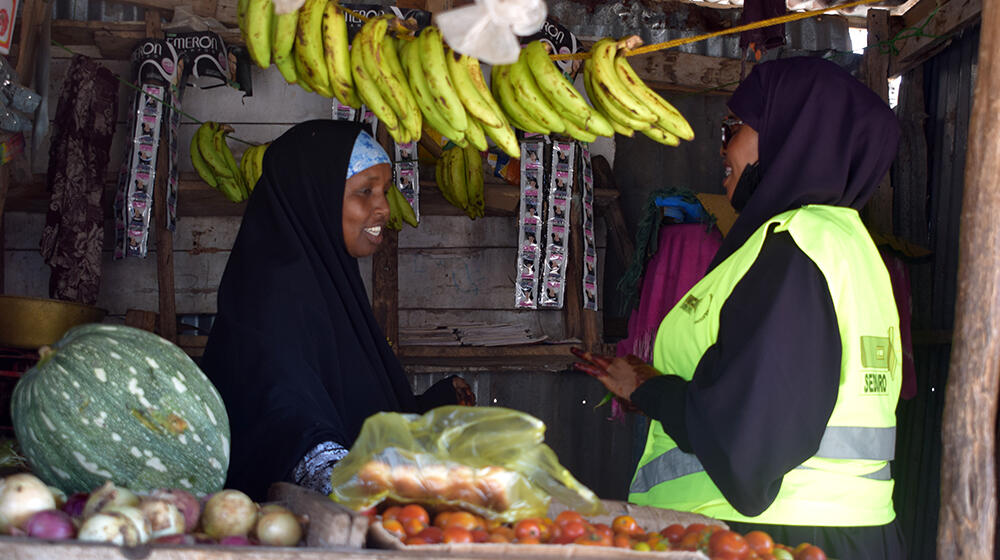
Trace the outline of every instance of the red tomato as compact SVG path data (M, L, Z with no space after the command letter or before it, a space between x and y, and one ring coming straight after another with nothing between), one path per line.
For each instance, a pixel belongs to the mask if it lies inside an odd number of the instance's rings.
M446 511L438 513L434 518L433 526L443 529L447 527L448 520L456 512L452 511Z
M421 538L427 541L428 544L437 544L442 542L444 532L439 528L431 526L428 526L414 536Z
M825 552L820 548L814 545L809 545L794 555L795 560L826 560Z
M401 540L405 539L407 535L403 526L397 519L391 519L387 520L383 520L382 523L383 528L390 533Z
M744 558L750 554L750 547L744 538L737 532L726 530L720 530L713 533L709 540L709 554L713 559L716 558L727 560L738 560Z
M619 548L632 548L634 543L629 535L619 532L614 535L613 542L613 546Z
M693 533L700 533L708 527L702 523L692 523L687 526L684 533L685 535Z
M401 522L405 532L408 536L412 536L416 535L425 529L427 525L419 519L410 518L403 521L397 518L396 520Z
M477 529L472 531L471 530L472 542L479 543L486 542L490 534L484 529Z
M442 536L442 542L447 543L468 543L473 542L472 532L464 528L456 526L452 526L444 529Z
M603 536L607 536L609 540L613 539L614 533L611 527L602 523L592 525L593 531Z
M469 531L479 530L485 528L485 524L484 520L476 515L466 511L456 511L451 513L446 520L443 528L453 527L457 527L465 529Z
M423 545L430 544L425 539L418 537L414 536L410 536L405 539L404 544L409 545Z
M403 506L396 516L405 526L407 519L416 519L422 522L426 526L430 524L430 519L427 511L421 506L417 504L408 504Z
M584 536L590 531L587 523L583 521L568 521L567 523L561 526L562 537L572 542L578 538Z
M502 533L494 532L490 532L486 542L491 543L509 543L513 540L508 536Z
M517 522L514 527L515 538L516 537L518 541L523 541L526 539L538 539L539 541L542 533L540 522L537 518L529 518L527 519L523 519Z
M615 518L612 523L612 528L615 533L620 533L632 536L644 533L643 530L632 516L623 515Z
M541 541L539 539L532 537L528 537L523 539L518 539L516 542L519 544L541 544Z
M402 508L399 506L391 506L383 511L382 515L382 519L385 520L392 519L396 519L399 512Z
M676 543L676 547L681 550L692 551L698 550L701 544L702 538L701 534L698 531L693 533L685 533L680 540Z
M570 522L585 522L584 517L578 512L571 510L565 510L557 515L556 519L554 521L555 525L559 526L563 526Z
M666 527L660 531L661 535L669 540L673 544L679 542L685 533L685 528L679 524L673 524L667 527Z
M746 533L745 538L748 544L753 551L760 555L769 554L774 550L774 543L772 538L766 532L757 530Z
M573 543L588 546L612 546L612 538L610 535L604 534L594 531L589 531L588 533L574 540Z

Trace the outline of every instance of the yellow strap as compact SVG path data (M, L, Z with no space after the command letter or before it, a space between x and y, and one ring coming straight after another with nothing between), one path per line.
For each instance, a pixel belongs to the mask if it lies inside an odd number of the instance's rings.
M870 4L882 0L857 0L852 2L817 10L788 14L739 26L724 30L691 37L680 38L664 42L649 45L630 50L624 52L625 56L633 56L655 51L667 49L708 39L714 37L738 33L793 21L811 18L832 11L846 9L866 4ZM582 60L590 57L590 51L582 53L551 55L552 60Z

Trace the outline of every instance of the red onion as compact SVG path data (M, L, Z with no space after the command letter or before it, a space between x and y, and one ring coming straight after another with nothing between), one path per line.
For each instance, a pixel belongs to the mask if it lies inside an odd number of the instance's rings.
M155 538L151 542L155 544L184 545L191 545L196 544L195 536L187 534L173 534L171 535L166 535Z
M89 493L81 492L73 494L67 498L66 503L62 506L62 510L70 516L75 518L83 516L84 507L89 497Z
M178 489L158 489L149 494L149 497L168 501L172 503L179 509L185 520L185 525L184 532L189 533L193 532L197 526L200 517L202 506L201 502L192 494L184 490Z
M69 515L60 510L52 509L37 512L31 516L25 524L24 528L28 536L38 538L56 540L60 540L73 538L76 533L76 529Z

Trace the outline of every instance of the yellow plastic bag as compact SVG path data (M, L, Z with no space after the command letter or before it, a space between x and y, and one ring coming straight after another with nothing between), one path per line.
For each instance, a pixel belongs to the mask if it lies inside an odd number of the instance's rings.
M418 502L435 507L457 507L506 522L546 515L551 497L586 515L601 513L602 506L594 493L575 479L559 462L554 452L543 443L545 426L540 420L522 412L498 407L445 406L431 410L422 416L396 413L379 413L368 418L349 454L333 468L331 498L352 509L362 510L388 499L399 502Z

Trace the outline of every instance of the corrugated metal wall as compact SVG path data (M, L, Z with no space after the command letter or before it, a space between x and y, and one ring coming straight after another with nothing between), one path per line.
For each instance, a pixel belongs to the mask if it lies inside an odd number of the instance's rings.
M895 170L897 232L908 240L930 248L935 254L910 266L913 310L914 354L918 392L913 399L901 402L897 410L898 428L895 502L911 559L935 558L939 501L941 449L941 421L951 348L949 341L954 322L961 204L964 184L963 178L979 42L978 27L956 38L948 48L922 66L922 88L917 75L904 76L901 94L901 120L905 132L900 164L910 164L912 168ZM914 137L912 124L926 117L924 138ZM919 168L920 140L926 140L926 168ZM907 105L923 95L925 114Z

